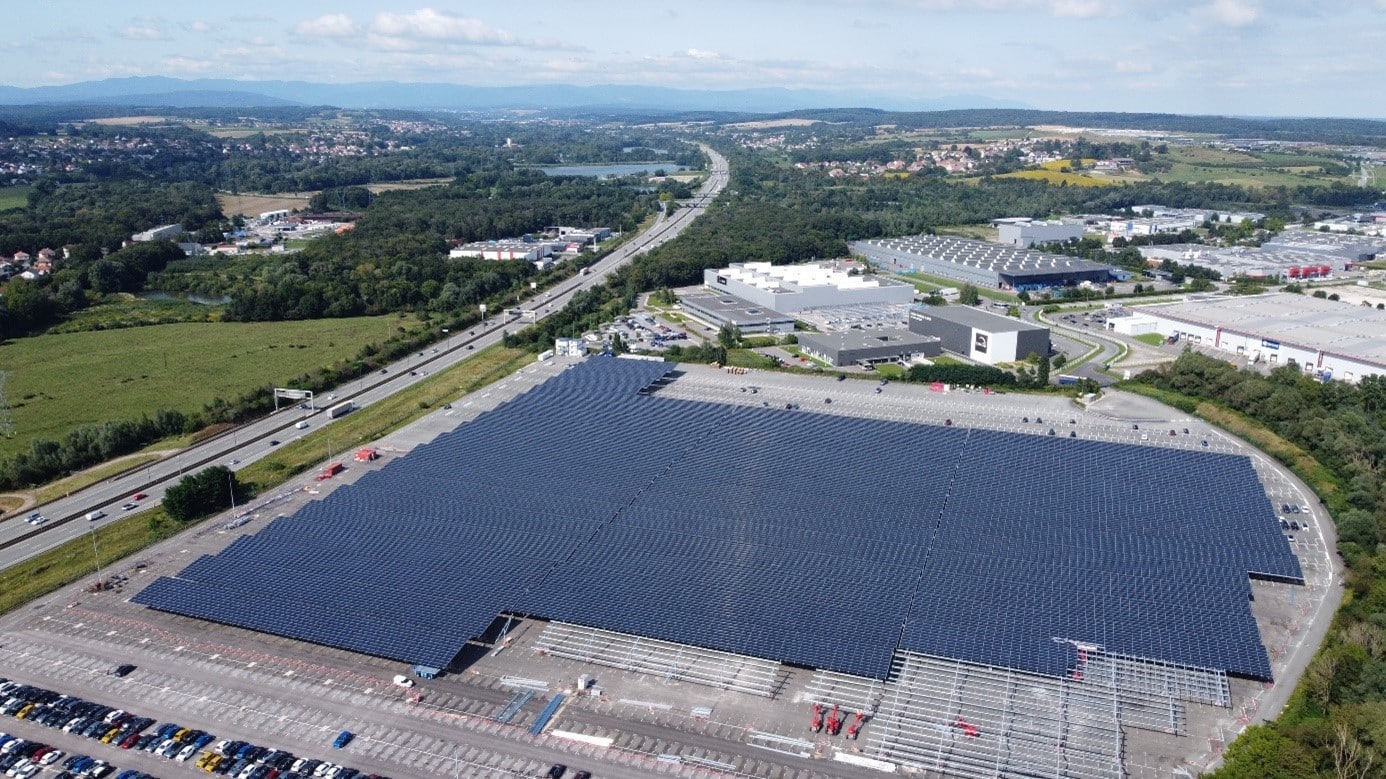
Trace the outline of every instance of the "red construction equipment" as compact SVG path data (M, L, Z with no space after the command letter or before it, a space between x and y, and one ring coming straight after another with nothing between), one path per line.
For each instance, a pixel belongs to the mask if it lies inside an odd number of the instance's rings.
M827 734L835 736L840 733L843 723L843 718L840 713L840 707L835 704L827 721Z
M821 730L823 723L823 713L822 706L815 702L812 709L813 713L810 728L812 732L816 733Z
M865 712L858 711L856 714L852 723L848 726L847 733L847 738L856 740L866 717Z

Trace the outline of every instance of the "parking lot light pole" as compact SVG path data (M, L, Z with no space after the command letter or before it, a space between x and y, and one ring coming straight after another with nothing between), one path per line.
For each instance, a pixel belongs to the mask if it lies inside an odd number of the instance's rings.
M95 526L89 524L89 534L91 538L93 549L94 564L95 572L99 585L101 578L101 573L98 549L95 533Z

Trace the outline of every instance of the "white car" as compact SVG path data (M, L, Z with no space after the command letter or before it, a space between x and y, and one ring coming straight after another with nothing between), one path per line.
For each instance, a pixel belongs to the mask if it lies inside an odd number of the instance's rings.
M197 749L195 744L190 743L181 749L175 758L178 762L185 762L189 759L196 753Z
M49 765L57 761L66 755L63 751L54 749L45 754L40 758L39 763L42 765Z
M411 679L404 675L395 675L393 678L393 684L400 687L409 688L415 686L415 682Z

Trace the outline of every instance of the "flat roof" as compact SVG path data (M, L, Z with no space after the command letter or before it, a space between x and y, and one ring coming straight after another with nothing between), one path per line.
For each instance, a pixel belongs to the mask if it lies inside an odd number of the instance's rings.
M707 312L735 325L742 323L751 324L793 324L796 320L791 316L726 293L710 292L690 292L679 295L681 305L696 312Z
M871 249L929 258L977 268L1013 277L1034 276L1048 276L1056 274L1102 271L1110 271L1110 267L1087 260L986 241L948 236L917 235L897 238L882 238L853 242L850 246L852 251L871 256Z
M1048 330L1048 328L1011 317L999 315L969 306L956 305L944 306L935 306L921 305L911 309L910 313L911 319L917 315L936 318L991 332L1015 332L1037 330Z
M901 328L866 330L847 330L822 333L799 333L798 338L800 344L817 344L840 351L865 349L896 345L907 347L939 342L940 338L918 334Z
M1180 303L1139 307L1140 312L1191 324L1229 330L1245 335L1264 338L1386 367L1386 311L1293 293L1272 293L1267 295L1215 297Z

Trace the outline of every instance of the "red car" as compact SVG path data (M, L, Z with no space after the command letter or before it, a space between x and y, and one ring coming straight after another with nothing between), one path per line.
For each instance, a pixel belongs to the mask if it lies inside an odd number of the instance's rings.
M146 493L138 492L132 496L131 500L138 501L142 500L148 497Z
M131 749L141 736L137 731L129 734L123 739L120 741L119 746L123 749Z

